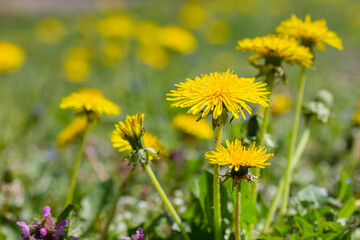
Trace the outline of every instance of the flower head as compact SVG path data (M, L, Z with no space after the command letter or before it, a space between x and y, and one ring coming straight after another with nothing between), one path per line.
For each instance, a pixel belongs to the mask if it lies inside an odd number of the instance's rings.
M18 46L9 42L1 42L0 40L0 73L4 73L9 72L18 68L23 64L25 57L24 51Z
M173 126L178 130L188 135L190 135L197 138L200 138L208 140L212 139L214 134L211 126L207 120L205 119L200 119L198 122L197 119L199 119L195 116L184 114L180 114L175 117L172 121Z
M313 63L312 60L313 56L308 48L303 46L298 45L295 38L284 35L284 36L270 34L265 36L252 39L247 38L238 42L237 50L246 51L256 53L247 59L250 62L256 62L261 59L265 59L265 64L272 64L275 66L280 66L282 61L292 64L296 63L306 67L310 67Z
M291 98L289 95L285 94L275 94L273 97L272 102L270 108L270 112L274 115L279 115L284 113L290 110L292 104L291 103Z
M88 126L88 120L86 116L84 115L79 115L64 129L61 131L57 138L57 144L60 148L64 147L73 141L81 136L86 130Z
M254 167L265 168L265 166L272 164L267 162L274 154L266 154L266 150L265 147L256 147L254 141L248 149L245 148L237 138L234 142L226 141L227 148L222 146L216 151L209 151L204 154L209 163L214 164L225 165L229 165L230 169L235 168L235 171L238 171L240 167Z
M312 22L310 16L306 14L305 21L302 21L302 19L296 17L296 15L292 15L290 19L284 21L276 28L276 32L294 37L300 40L302 45L304 45L310 48L314 46L320 50L325 51L325 44L327 44L341 50L343 49L342 41L335 32L328 29L326 21L323 19L317 20Z
M113 130L111 140L114 148L118 148L119 152L126 151L131 151L133 155L135 154L146 153L145 150L147 150L147 155L149 160L152 160L156 155L160 155L167 156L167 149L160 141L157 137L149 133L144 131L143 124L144 114L138 113L132 116L126 116L125 122L120 122L117 124L115 124L115 130Z
M159 44L172 50L182 53L188 53L192 52L195 48L197 43L195 37L187 30L183 28L176 26L167 26L160 29L159 28L158 34L158 38Z
M130 237L125 237L124 240L145 240L145 236L144 235L143 230L142 228L138 228L136 232L136 234L132 235L131 239Z
M79 112L93 112L100 117L104 113L110 115L116 115L120 114L120 108L115 104L103 96L102 92L100 90L87 88L83 88L74 92L66 97L62 98L61 102L59 106L62 109L73 109Z
M173 107L190 107L187 113L195 115L202 111L202 117L204 117L211 113L214 119L216 119L226 111L231 112L235 118L239 118L239 112L245 120L244 108L250 115L252 111L248 103L254 103L266 107L268 106L268 100L267 96L270 92L266 92L265 83L255 82L255 78L241 78L229 70L226 72L218 72L202 75L193 79L188 79L184 82L174 85L180 87L167 94L169 101L175 101L170 105Z
M21 237L24 239L32 239L36 240L39 239L59 240L64 239L65 236L64 227L68 225L68 221L61 221L56 227L52 217L50 211L51 210L49 206L46 206L43 211L43 218L41 221L37 219L35 219L35 223L31 225L28 225L24 222L17 222L18 226L22 227L22 231ZM77 239L75 238L71 238L75 240Z

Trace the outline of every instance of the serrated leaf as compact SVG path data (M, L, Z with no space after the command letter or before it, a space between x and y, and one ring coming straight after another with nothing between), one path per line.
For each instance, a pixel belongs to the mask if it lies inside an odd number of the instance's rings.
M206 171L205 171L200 175L198 183L200 195L199 196L200 203L202 208L208 224L213 230L213 209L212 211L213 203L213 197L212 199L213 193L213 188L212 186L213 176L210 172Z
M355 198L349 198L340 209L338 213L338 218L349 218L354 214L356 207L356 202Z
M307 221L303 218L298 216L294 216L295 224L298 229L300 232L303 238L308 238L313 237L317 234L314 229L313 225Z

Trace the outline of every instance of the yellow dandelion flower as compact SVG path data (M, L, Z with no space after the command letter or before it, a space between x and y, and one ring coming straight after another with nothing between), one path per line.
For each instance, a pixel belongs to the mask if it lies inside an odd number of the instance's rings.
M127 54L127 47L126 45L120 42L107 42L102 48L102 56L101 60L102 64L108 67L114 66L117 62Z
M68 80L75 82L79 82L84 80L89 74L90 66L89 62L81 59L77 59L71 58L64 61L64 71L66 76Z
M120 122L117 124L115 124L115 128L117 129L113 130L123 139L129 141L129 139L131 140L138 141L142 135L143 133L143 124L144 114L136 113L138 114L136 114L132 116L127 115L125 120L124 122Z
M104 113L110 115L116 115L120 114L120 108L116 104L105 98L100 90L87 88L82 88L72 93L68 96L63 98L62 99L59 106L62 109L73 109L79 112L84 112L82 111L90 112L94 112L97 116L101 116Z
M123 14L114 14L106 17L107 18L101 19L98 23L98 29L101 35L107 38L127 38L133 35L133 22L130 16Z
M358 111L354 113L352 119L353 123L358 126L359 124L360 126L360 111Z
M311 48L314 46L320 50L325 51L325 44L327 44L341 50L343 49L342 41L335 32L328 29L326 21L323 19L317 20L312 22L310 16L306 14L305 21L303 21L295 15L292 15L290 19L284 21L276 28L276 32L294 37L295 37L301 41L301 44Z
M58 147L62 148L81 136L85 131L87 127L87 123L88 121L86 115L80 115L75 118L65 129L61 131L57 138L57 143Z
M208 29L206 31L206 35L205 33L206 38L210 43L215 44L222 44L229 40L229 39L231 35L231 30L229 26L226 22L218 21L216 21L209 25Z
M204 7L198 3L193 2L190 2L186 3L182 10L180 14L180 17L182 21L185 25L186 26L190 28L198 28L206 19L208 15L208 14Z
M171 104L171 107L190 107L187 113L195 115L202 111L202 117L206 116L212 112L213 118L216 119L225 111L231 112L235 118L239 118L239 112L245 120L244 108L250 115L252 111L248 103L254 103L266 107L268 106L268 100L267 95L270 93L265 90L266 83L255 82L255 78L241 78L229 70L226 72L218 72L202 75L193 79L186 79L186 81L179 84L174 84L179 88L168 93L169 98L167 100L176 102Z
M66 28L64 24L59 20L54 18L48 18L42 20L38 23L36 32L37 36L42 42L47 43L57 43L61 41L64 37L66 34Z
M158 32L158 40L159 44L172 50L175 51L182 53L188 53L192 52L195 48L197 44L196 40L192 33L185 29L177 26L168 26L161 28Z
M226 142L227 148L221 145L218 151L209 151L204 154L206 158L210 164L229 165L230 170L235 167L235 170L238 171L240 167L254 167L265 168L265 166L272 164L267 162L274 154L266 154L267 149L266 151L265 147L256 147L254 141L248 149L245 148L237 138L235 141L231 142L228 139Z
M4 73L9 72L18 68L23 64L25 57L24 51L18 46L12 43L8 42L1 42L0 40L0 73Z
M195 116L184 114L180 114L175 117L172 121L173 126L178 130L184 133L195 137L198 138L209 140L213 138L214 137L214 133L212 127L209 122L205 119L200 119L202 120L197 121L198 118Z
M281 36L270 34L265 36L252 39L247 38L238 42L237 50L247 51L255 53L255 54L246 59L250 62L256 62L261 59L265 59L265 64L272 64L276 66L280 66L282 61L292 64L296 63L302 65L306 67L310 67L313 62L312 60L313 56L308 48L303 46L298 45L295 38L290 37L285 35Z
M288 94L284 94L278 93L279 94L275 94L272 98L272 102L270 108L270 112L274 115L279 115L284 113L290 110L291 106L291 98Z
M158 32L160 28L155 22L149 21L142 21L137 23L135 28L136 30L134 33L135 36L139 42L143 45L153 45L158 44L157 33Z
M168 65L169 61L169 53L163 47L156 45L141 45L139 48L139 56L142 61L148 65L149 65L157 69L159 69L163 68Z
M151 134L152 133L145 132L143 136L144 147L147 148L151 148L159 155L164 156L168 156L168 150L155 135ZM116 128L112 133L111 140L113 147L118 149L119 152L128 151L130 152L134 150L133 149L128 141L122 138L118 130ZM154 159L153 155L149 155L149 160L150 160Z

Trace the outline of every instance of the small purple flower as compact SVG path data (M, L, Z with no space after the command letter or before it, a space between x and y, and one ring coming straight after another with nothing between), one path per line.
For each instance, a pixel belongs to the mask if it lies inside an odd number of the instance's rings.
M63 221L58 224L58 226L55 226L55 224L53 220L50 212L51 210L49 206L46 206L43 211L43 218L41 221L37 219L34 219L36 224L28 225L24 222L17 222L17 223L21 228L22 226L21 235L22 239L41 240L39 239L56 240L63 240L65 235L64 228L64 227L68 225L68 221ZM76 240L76 238L72 238L69 240Z
M138 228L136 232L136 234L132 235L131 239L130 237L126 237L122 240L145 240L144 233L143 235L143 230L142 228Z

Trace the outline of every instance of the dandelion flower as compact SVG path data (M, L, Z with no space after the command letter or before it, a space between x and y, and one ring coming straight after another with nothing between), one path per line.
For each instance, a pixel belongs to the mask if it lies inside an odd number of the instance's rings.
M204 7L200 4L195 2L190 2L186 3L182 10L180 14L180 17L182 21L185 25L186 26L190 28L197 28L205 21L208 16L208 14Z
M209 151L204 154L206 158L210 164L229 165L230 170L231 169L235 168L235 171L238 171L240 167L254 167L265 168L265 166L272 164L267 162L274 154L266 154L267 149L266 151L265 147L256 147L254 141L248 149L245 148L237 138L234 142L226 141L227 148L222 146L216 151Z
M25 57L24 51L18 46L12 43L8 42L1 42L0 40L0 73L4 73L9 72L18 68L23 64Z
M272 64L276 66L280 66L282 61L292 64L296 63L306 67L310 67L313 62L312 60L313 56L308 48L303 46L298 45L295 38L284 35L284 36L270 34L265 36L252 39L247 38L238 42L237 50L246 51L256 53L247 59L250 63L256 62L261 59L265 59L265 64Z
M42 42L51 44L60 42L65 36L66 34L66 28L64 24L59 20L54 18L47 18L42 20L38 23L38 24L36 32L37 32L37 36Z
M280 115L290 110L291 106L291 99L289 95L285 94L275 94L273 97L272 102L270 108L270 112L274 115Z
M267 95L270 93L265 90L266 83L255 82L255 78L241 78L229 70L226 72L218 72L202 75L193 79L188 79L184 82L174 85L180 87L167 94L169 101L175 101L171 105L171 107L190 107L187 113L189 114L196 115L202 111L202 117L206 116L212 112L213 119L217 119L225 110L231 112L235 118L239 118L239 112L245 120L244 108L251 115L252 110L248 104L249 103L259 104L264 107L268 106L268 100Z
M169 54L166 49L162 47L155 44L156 45L148 45L144 44L144 45L139 46L139 56L142 61L147 64L157 69L160 69L165 67L169 62Z
M103 19L101 19L98 23L98 29L101 35L106 38L127 38L131 36L132 36L133 32L134 25L132 20L130 16L123 14L112 14Z
M212 23L211 23L206 30L206 32L205 36L207 40L208 41L212 44L222 44L229 40L229 39L231 36L231 29L228 24L228 23L221 21L216 21Z
M75 118L65 129L61 131L57 138L57 143L58 147L62 148L81 136L86 130L88 123L87 117L84 115L80 115Z
M110 115L116 115L120 114L120 108L116 104L105 98L100 90L87 88L82 88L72 93L68 96L63 98L62 99L59 106L62 109L73 109L79 112L93 112L100 117L104 113Z
M143 125L144 114L138 113L132 116L127 115L125 121L115 124L115 130L113 130L111 140L114 148L118 148L119 152L125 151L129 151L138 150L144 148L150 148L154 150L158 154L167 155L167 149L160 141L157 137L147 132L144 132ZM152 159L151 154L149 157L150 161Z
M212 127L209 122L205 119L200 119L202 120L197 121L198 118L195 116L184 114L180 114L175 117L172 121L173 126L178 130L186 134L199 138L208 140L213 139L214 135Z
M192 34L192 33L185 29L177 26L167 26L160 29L159 28L158 35L158 40L160 45L181 53L191 53L195 48L197 43L195 38Z
M343 49L342 41L335 32L328 29L326 21L323 19L317 20L312 22L310 16L306 14L305 21L303 21L295 15L292 15L290 19L284 21L276 28L276 32L294 37L300 40L302 45L304 45L310 48L314 46L318 49L324 51L325 49L325 44L327 44L341 50Z
M78 59L67 59L64 63L64 69L67 79L73 82L79 82L84 80L89 74L90 66L89 62L84 60Z
M359 126L360 126L360 111L358 111L354 113L352 119L352 120L354 124L354 125Z

